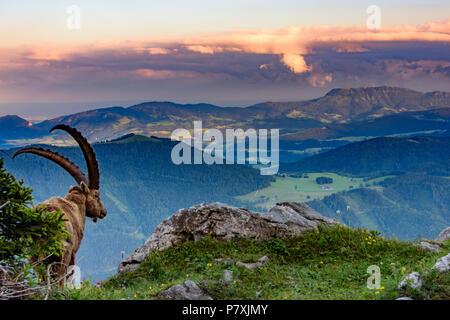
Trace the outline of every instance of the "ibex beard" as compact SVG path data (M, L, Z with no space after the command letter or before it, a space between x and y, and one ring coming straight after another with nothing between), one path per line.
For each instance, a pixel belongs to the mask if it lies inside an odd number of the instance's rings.
M14 154L13 158L20 154L29 153L41 156L58 164L70 174L78 184L77 186L72 186L64 198L58 197L54 197L39 204L35 207L44 207L46 212L59 210L64 214L66 228L70 235L65 240L63 244L63 254L59 257L51 257L52 262L55 266L55 273L60 278L66 275L68 267L76 263L76 254L80 247L83 237L86 217L92 218L94 222L105 217L107 213L105 208L100 198L100 176L95 153L93 149L86 139L75 129L66 125L57 125L49 131L52 132L57 129L66 131L74 138L82 150L88 170L88 179L84 174L77 166L68 159L53 151L30 147L21 149ZM64 284L64 278L60 283Z

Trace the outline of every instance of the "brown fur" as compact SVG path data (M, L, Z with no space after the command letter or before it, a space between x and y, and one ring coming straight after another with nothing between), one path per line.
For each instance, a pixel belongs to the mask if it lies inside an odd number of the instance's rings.
M67 231L71 234L63 243L64 253L57 259L52 260L57 263L55 270L58 276L63 276L66 272L68 267L75 264L76 254L80 247L83 237L85 225L85 220L86 216L91 217L95 222L98 218L103 219L106 215L106 211L100 199L98 190L91 190L82 182L80 186L71 187L69 191L64 198L54 197L37 205L37 207L46 207L46 211L51 211L60 210L63 212Z

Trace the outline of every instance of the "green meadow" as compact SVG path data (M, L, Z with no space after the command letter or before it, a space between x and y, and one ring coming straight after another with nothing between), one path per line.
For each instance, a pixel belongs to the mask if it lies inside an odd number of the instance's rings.
M394 176L386 176L370 179L343 176L333 173L322 173L310 173L304 174L302 178L287 176L277 176L273 182L267 187L236 198L242 201L248 202L257 207L268 210L278 202L290 201L303 202L316 199L320 199L337 192L359 188L363 186L375 188L373 184ZM321 176L325 177L329 177L333 179L333 183L324 185L320 185L316 183L316 178Z

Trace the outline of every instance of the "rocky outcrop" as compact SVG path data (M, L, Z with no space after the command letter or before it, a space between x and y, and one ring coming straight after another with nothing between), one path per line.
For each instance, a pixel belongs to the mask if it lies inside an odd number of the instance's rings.
M202 290L195 282L191 281L187 281L182 284L178 284L160 292L158 295L159 298L167 300L213 300L209 295L205 294Z
M208 236L218 239L225 240L237 237L251 237L257 240L267 240L273 237L284 238L316 228L320 225L334 224L338 221L324 217L314 210L303 203L286 202L277 204L266 214L257 213L243 208L238 208L219 203L204 203L188 208L180 210L157 226L155 230L143 246L137 249L119 265L118 272L124 272L136 269L143 260L154 250L162 250L188 240L196 241Z
M436 241L440 242L444 242L445 241L450 240L450 227L448 227L442 231L438 236L436 239Z
M408 288L409 287L414 289L418 289L422 287L422 281L423 277L420 273L416 272L412 272L404 278L401 282L398 287L398 289Z
M442 273L445 272L449 272L450 270L450 254L447 254L447 255L439 259L433 267L433 269L437 269L438 271Z
M422 241L417 244L414 245L426 251L433 251L437 252L442 251L442 248L437 244L431 243L426 241Z

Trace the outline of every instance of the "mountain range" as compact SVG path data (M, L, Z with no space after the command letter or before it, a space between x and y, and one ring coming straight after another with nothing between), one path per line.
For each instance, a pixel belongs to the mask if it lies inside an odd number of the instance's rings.
M420 235L432 237L449 223L450 129L450 93L438 92L422 93L408 89L388 87L350 89L333 89L324 96L313 100L294 102L267 102L248 107L224 108L208 104L182 105L169 102L146 102L126 108L120 107L103 108L60 117L33 124L17 116L0 117L0 148L12 148L7 150L0 150L7 169L34 189L33 195L37 203L53 196L64 196L73 181L65 171L47 160L31 155L20 156L13 161L10 157L20 145L33 144L50 148L71 159L84 170L82 155L78 147L70 146L70 137L66 134L49 134L49 129L60 122L76 127L94 144L102 176L102 198L109 212L108 218L98 224L88 223L80 255L86 259L82 263L85 274L100 279L113 272L119 261L121 251L128 252L142 244L158 223L179 209L207 201L218 201L254 209L253 202L240 198L276 184L285 184L295 178L298 185L304 184L305 173L329 172L369 180L375 177L377 182L352 184L352 190L346 189L324 197L312 198L308 204L326 216L338 218L335 211L351 207L348 224L379 229L386 235L394 235L404 238L414 238ZM243 165L174 165L169 157L175 143L166 138L176 128L192 128L194 120L203 120L203 128L280 128L280 176L260 176L259 170ZM97 243L102 243L102 252L97 251ZM295 189L290 191L296 198Z
M266 102L247 107L221 107L209 104L178 104L170 102L145 102L125 108L120 106L97 109L59 117L33 124L17 116L0 117L0 147L12 146L30 143L42 143L63 144L67 143L65 135L49 135L48 130L56 124L62 123L77 127L91 141L100 141L112 139L131 133L141 134L149 136L170 137L171 132L177 128L192 129L194 120L203 120L203 128L217 128L221 130L228 128L279 128L282 140L302 140L309 139L322 140L365 135L395 134L408 132L429 131L448 134L450 114L450 93L438 91L423 93L409 89L393 87L368 87L370 88L332 89L325 96L310 100L287 102Z

